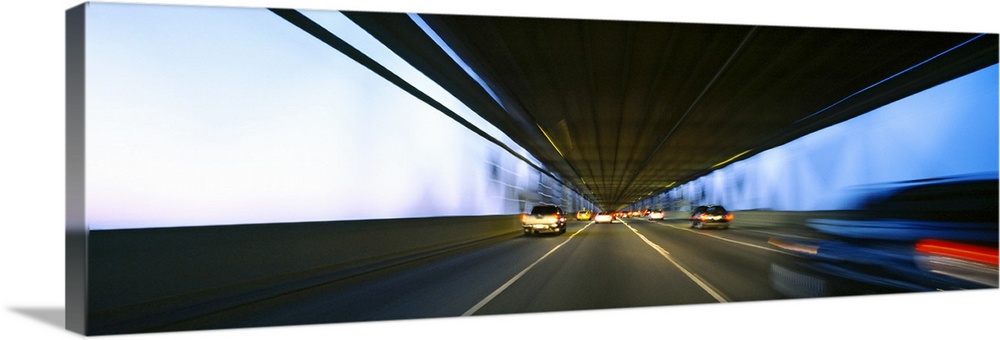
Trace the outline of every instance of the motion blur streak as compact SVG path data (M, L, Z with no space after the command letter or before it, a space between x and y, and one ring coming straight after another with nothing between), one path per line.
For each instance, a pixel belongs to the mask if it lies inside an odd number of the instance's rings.
M950 256L962 259L975 261L998 266L998 249L938 240L921 240L915 248L919 251L934 254Z
M773 238L768 241L769 244L791 251L813 255L817 254L818 247L814 246L808 246L795 244L779 239Z
M769 252L783 253L774 249L773 249L752 244L744 242L729 239L710 234L705 232L701 232L678 228L679 229L694 233L705 236L732 243L754 248L762 250L771 251Z

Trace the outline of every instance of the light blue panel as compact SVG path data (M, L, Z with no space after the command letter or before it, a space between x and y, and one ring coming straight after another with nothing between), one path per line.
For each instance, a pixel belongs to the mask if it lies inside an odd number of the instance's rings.
M576 195L529 165L265 9L137 5L95 3L88 10L87 87L87 224L93 229L421 217L431 216L517 214L543 199L568 205ZM501 141L509 139L420 75L348 22L334 20L341 14L310 12L337 29L340 34L464 116ZM523 149L511 142L507 146L524 156ZM538 190L543 181L549 188Z
M704 188L710 195L691 204L723 204L732 209L815 210L841 209L850 205L851 190L863 185L988 172L997 174L1000 154L998 131L1000 112L998 106L998 66L994 65L913 95L842 123L818 131L719 170L675 190L675 196L693 197L691 188ZM740 186L731 185L737 181L744 181Z

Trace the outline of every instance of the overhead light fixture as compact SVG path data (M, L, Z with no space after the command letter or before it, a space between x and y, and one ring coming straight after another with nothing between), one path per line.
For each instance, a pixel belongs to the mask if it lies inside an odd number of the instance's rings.
M734 156L730 158L711 167L712 169L720 167L748 153L754 149L749 149Z
M555 143L549 135L540 125L536 124L536 125L557 152L561 157L565 158L565 157L561 150L557 147Z

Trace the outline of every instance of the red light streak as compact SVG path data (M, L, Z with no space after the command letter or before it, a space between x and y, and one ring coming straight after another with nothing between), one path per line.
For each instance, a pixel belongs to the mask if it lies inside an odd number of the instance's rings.
M998 265L998 248L985 247L960 243L938 240L922 240L916 244L916 250L922 252L953 257L968 260L989 264L996 266Z

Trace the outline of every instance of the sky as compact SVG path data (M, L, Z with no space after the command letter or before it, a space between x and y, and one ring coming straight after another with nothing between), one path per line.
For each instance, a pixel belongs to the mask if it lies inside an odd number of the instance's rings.
M529 315L305 326L149 335L116 336L121 339L212 339L229 338L245 340L282 338L309 339L391 337L433 334L435 339L462 339L476 333L487 339L506 339L524 336L595 339L618 337L641 338L666 334L675 337L693 337L708 332L719 337L786 338L840 339L849 337L926 339L979 338L997 334L994 310L972 309L982 304L1000 306L1000 290L967 293L931 294L733 304L727 306L675 307L569 313L562 316L571 321L555 327L534 322L534 316ZM0 12L0 34L5 45L21 47L0 54L0 78L4 91L0 91L0 153L7 158L0 170L3 199L0 211L8 231L0 254L9 279L3 281L1 320L4 338L79 339L79 335L62 330L64 253L64 101L63 12L81 1L13 1ZM1000 32L1000 21L977 0L914 3L901 7L897 1L854 0L807 2L786 0L685 2L667 5L649 0L574 3L513 0L492 3L464 1L346 0L324 1L208 0L186 1L164 0L155 3L236 6L275 6L330 9L397 10L424 12L602 18L721 23L763 23L776 25ZM720 318L702 318L698 312L718 312ZM719 327L721 317L728 327Z

